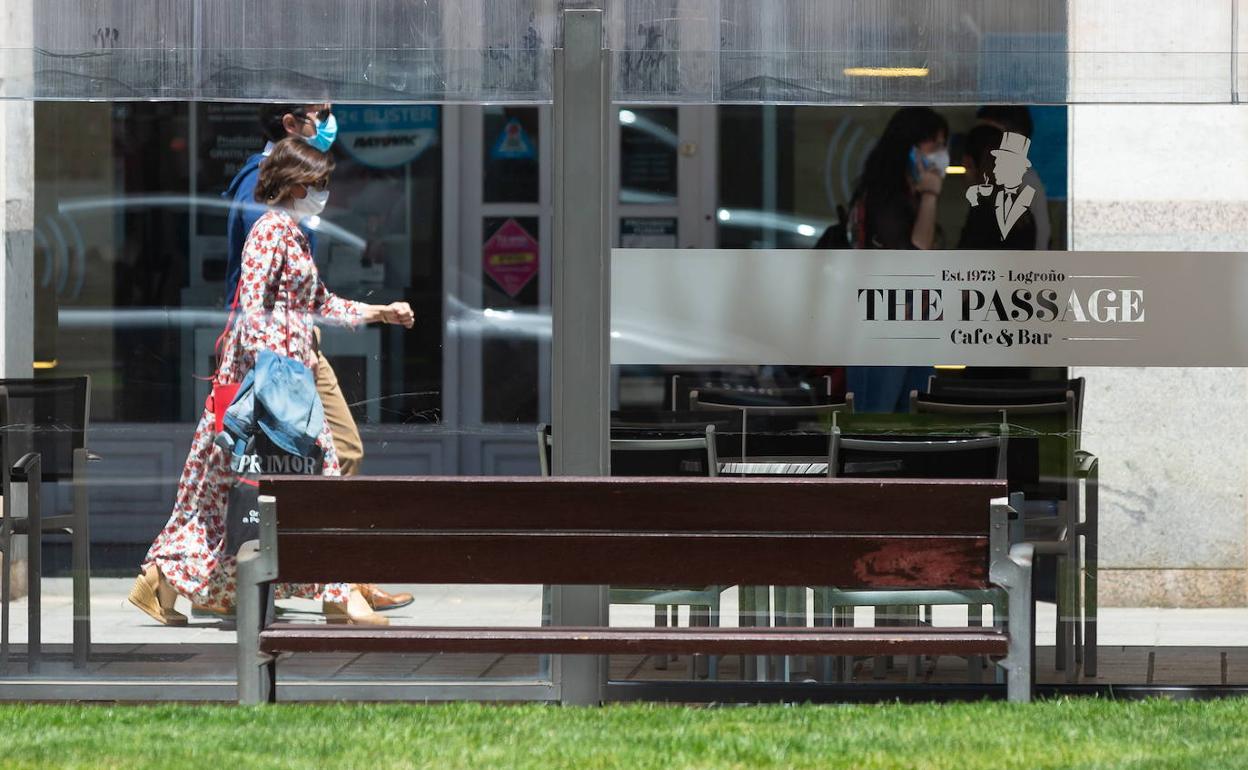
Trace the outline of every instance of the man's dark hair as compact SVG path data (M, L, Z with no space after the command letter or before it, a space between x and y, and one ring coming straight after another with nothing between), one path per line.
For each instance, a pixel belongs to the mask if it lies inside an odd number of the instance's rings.
M970 157L974 162L981 173L988 171L993 167L991 151L1000 148L1004 132L995 126L988 124L981 124L972 128L963 138L963 154ZM979 183L983 180L973 180L974 185Z
M259 119L262 130L267 140L275 143L285 138L287 134L283 121L284 117L289 114L301 119L307 116L304 105L296 104L265 104L260 107L259 114Z
M999 125L1006 131L1021 134L1029 138L1032 137L1034 126L1030 111L1027 106L1015 105L990 105L981 107L976 114L977 119L990 121Z

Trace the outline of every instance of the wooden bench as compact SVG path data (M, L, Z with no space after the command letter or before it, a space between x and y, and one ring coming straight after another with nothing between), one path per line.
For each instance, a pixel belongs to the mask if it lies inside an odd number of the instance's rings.
M284 652L491 653L584 655L701 653L715 655L982 655L997 659L1006 670L1010 700L1029 700L1032 687L1032 611L1029 546L1009 546L1006 483L989 481L636 478L352 478L282 477L261 480L261 539L244 544L239 555L239 700L247 704L275 699L276 656ZM326 582L600 585L765 585L873 588L1005 589L1009 599L1009 628L786 628L358 627L273 622L272 582Z

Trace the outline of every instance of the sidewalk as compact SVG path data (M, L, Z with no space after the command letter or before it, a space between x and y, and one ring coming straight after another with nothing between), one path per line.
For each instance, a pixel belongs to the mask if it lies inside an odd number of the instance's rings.
M71 635L71 581L65 577L44 580L42 635L48 662L41 675L68 679L123 678L233 679L235 633L232 621L192 617L187 627L160 626L126 601L132 580L101 578L92 581L93 660L87 670L73 670L68 663ZM1248 609L1102 608L1100 618L1100 684L1248 684L1248 620ZM326 679L530 678L540 675L537 656L443 656L349 655L341 656L299 656L282 664L286 673L297 678ZM408 590L417 598L411 606L387 613L395 625L538 625L543 596L538 586L418 586L386 586L391 590ZM659 669L654 658L619 656L612 658L612 676L621 679L683 679L689 677L686 659ZM1054 607L1041 603L1037 613L1037 681L1062 681L1053 669ZM651 606L612 605L611 621L616 626L649 626L655 621ZM966 681L965 661L942 657L925 672L925 681ZM322 622L318 602L294 599L279 602L279 608L290 621ZM19 599L11 606L11 638L16 646L25 644L27 601ZM936 607L936 625L965 625L965 607ZM722 597L721 625L737 625L737 592L730 588ZM739 676L738 660L730 658L721 662L721 678L733 679ZM872 608L857 609L857 625L871 624ZM15 659L5 675L22 677L26 666ZM189 613L189 604L180 599L178 610Z

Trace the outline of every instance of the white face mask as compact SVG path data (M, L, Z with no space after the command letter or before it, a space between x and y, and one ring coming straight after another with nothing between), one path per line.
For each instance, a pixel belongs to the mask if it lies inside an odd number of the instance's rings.
M943 177L945 175L950 163L950 156L947 149L943 148L932 153L929 153L924 156L924 162L927 167L934 170Z
M329 190L323 190L319 191L308 188L305 197L293 201L290 208L297 218L301 220L319 215L324 209L329 198Z

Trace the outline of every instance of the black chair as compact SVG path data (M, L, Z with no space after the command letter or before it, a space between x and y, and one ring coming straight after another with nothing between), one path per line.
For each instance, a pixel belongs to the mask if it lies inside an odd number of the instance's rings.
M703 424L700 431L679 431L675 423L667 422L656 430L643 427L612 428L610 442L611 476L681 476L712 477L719 476L714 424ZM690 626L719 626L720 596L727 587L721 586L674 587L613 587L609 590L609 603L614 604L651 605L655 608L655 626L677 625L679 606L689 606ZM538 425L539 465L543 476L551 476L553 442L550 425ZM707 674L711 680L718 679L718 660L713 656L708 659ZM690 674L696 675L698 666L695 658L690 660ZM666 659L658 662L659 669L666 668Z
M1040 478L1033 488L1023 490L1030 510L1036 504L1052 506L1058 515L1049 517L1043 511L1029 510L1024 520L1027 541L1036 543L1036 560L1056 559L1057 586L1053 597L1057 605L1057 648L1054 662L1058 670L1067 670L1067 679L1074 682L1077 664L1082 663L1085 676L1097 676L1097 629L1098 509L1099 464L1097 458L1079 445L1083 399L1083 379L1062 382L1018 381L996 388L1002 381L961 381L956 384L940 383L935 393L911 392L912 413L973 416L1004 415L1011 431L1036 436L1040 445ZM1080 481L1087 487L1086 506L1080 506ZM1066 664L1072 650L1074 665Z
M828 375L805 380L795 380L771 381L757 377L733 376L716 377L672 375L669 385L669 410L680 411L689 407L691 391L716 392L721 403L739 403L743 405L762 405L783 406L816 405L832 403L832 378Z
M28 536L28 567L29 601L36 606L40 599L41 562L40 555L43 534L69 534L71 538L73 585L73 666L85 667L90 653L90 545L86 469L89 456L86 443L89 414L90 378L0 379L0 481L4 499L4 515L0 523L0 551L5 557L0 597L4 617L0 618L0 664L7 662L9 646L10 561L14 534ZM17 460L33 452L40 457L41 482L66 483L71 487L71 511L41 517L31 510L24 519L12 516L11 469ZM31 628L30 654L38 658L38 627ZM31 606L32 617L38 617L39 607Z
M793 475L828 472L825 464L828 438L836 414L853 413L853 394L847 392L845 402L817 405L785 406L755 406L721 402L700 390L690 392L690 407L695 411L734 414L739 422L740 446L739 474Z
M612 411L610 418L610 434L613 439L637 438L652 439L698 438L706 434L707 427L713 427L716 456L720 464L740 460L742 422L738 414L729 412L718 413L682 411L636 410Z
M1001 379L972 379L934 375L929 380L926 396L931 399L952 403L1009 404L1051 403L1063 401L1068 391L1073 397L1076 429L1081 431L1085 388L1085 381L1083 377L1057 380Z
M844 437L839 427L833 426L829 450L829 475L836 478L872 478L1007 479L1008 440L1004 424L992 436L942 439L927 435L906 436L894 434L878 437ZM970 591L960 590L848 591L819 586L815 590L815 617L817 623L853 626L853 606L869 606L893 608L899 615L887 619L886 623L918 622L918 606L928 607L929 617L933 605L968 605L971 625L982 625L982 606L993 606L994 623L999 625L1006 614L1005 593L996 589ZM822 678L849 679L850 663L842 660L834 671L831 658L822 661ZM982 676L984 660L975 656L968 661L972 679L977 682ZM885 660L877 657L873 670L875 678L883 678ZM909 675L913 679L918 673L918 658L910 658ZM1022 505L1020 494L1011 500L1012 506Z

